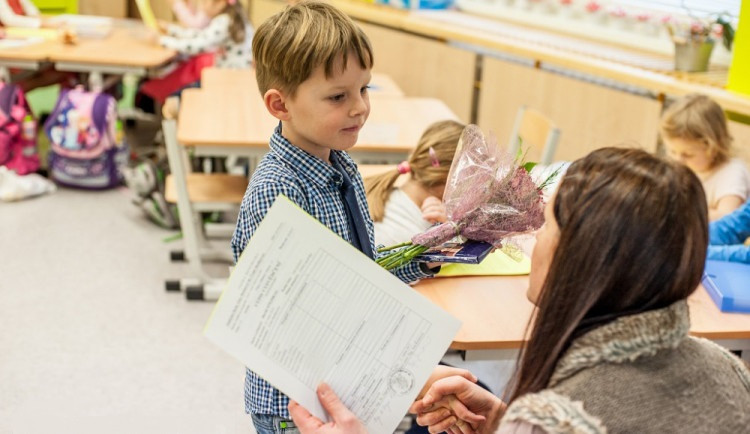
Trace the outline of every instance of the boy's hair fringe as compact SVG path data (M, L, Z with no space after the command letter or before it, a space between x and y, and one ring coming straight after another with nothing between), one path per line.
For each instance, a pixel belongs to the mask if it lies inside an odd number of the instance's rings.
M429 126L422 135L417 146L409 157L410 176L426 188L442 185L446 183L461 134L465 126L459 122L451 120L437 122ZM394 184L400 175L399 170L395 168L382 174L368 177L364 180L366 195L372 219L377 222L382 221L385 211L385 205L390 195ZM432 163L432 159L428 153L431 147L434 151L440 164L436 168Z
M301 83L308 79L318 66L323 65L326 78L331 77L338 60L343 56L343 68L345 68L350 54L355 55L362 68L369 69L373 67L373 57L371 45L366 35L346 14L329 4L316 1L304 1L287 7L261 24L254 35L252 47L258 85L261 94L272 88L279 89L293 96Z
M709 153L713 155L711 163L712 168L727 161L731 155L732 138L728 130L726 117L723 110L717 103L707 96L700 94L689 94L676 101L667 108L661 117L660 130L662 137L688 139L702 142L707 146Z

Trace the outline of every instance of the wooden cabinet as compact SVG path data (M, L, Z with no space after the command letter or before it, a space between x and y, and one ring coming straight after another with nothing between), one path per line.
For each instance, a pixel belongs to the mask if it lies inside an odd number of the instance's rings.
M413 35L380 26L360 22L359 24L368 36L373 47L375 64L374 70L389 75L404 92L406 96L439 98L446 103L462 122L469 122L471 116L476 60L476 55L472 52L452 47L444 42Z
M524 104L542 112L552 119L562 131L554 160L570 160L578 158L599 147L623 144L629 146L638 146L650 151L655 150L658 132L658 122L662 106L657 100L616 90L527 66L485 57L483 67L477 122L484 130L492 130L501 144L505 144L510 136L518 108ZM529 155L529 159L533 160L539 156Z
M86 15L91 15L106 16L118 18L123 18L127 16L127 0L108 0L104 1L100 0L78 0L78 13Z

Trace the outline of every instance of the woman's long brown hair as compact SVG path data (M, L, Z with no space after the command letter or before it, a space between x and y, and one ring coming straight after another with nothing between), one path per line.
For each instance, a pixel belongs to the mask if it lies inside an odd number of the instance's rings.
M665 307L690 295L699 285L705 260L708 239L706 202L700 180L688 169L640 150L613 148L603 148L572 164L561 183L553 204L554 216L560 229L558 244L538 300L538 310L529 334L529 340L519 355L518 368L512 386L508 389L511 401L525 394L541 391L547 386L557 364L574 339L586 332L622 316Z

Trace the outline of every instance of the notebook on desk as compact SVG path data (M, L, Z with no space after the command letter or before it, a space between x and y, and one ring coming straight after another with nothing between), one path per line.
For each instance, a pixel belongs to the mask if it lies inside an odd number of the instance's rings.
M738 263L721 261L712 261L710 260L706 262L702 283L710 296L722 312L737 312L750 313L750 265Z

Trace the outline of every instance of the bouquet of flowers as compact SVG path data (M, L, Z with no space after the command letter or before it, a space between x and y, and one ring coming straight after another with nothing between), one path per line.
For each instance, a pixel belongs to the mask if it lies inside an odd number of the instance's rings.
M449 220L413 237L411 241L379 250L379 252L391 252L376 260L380 265L389 270L406 264L432 247L438 246L458 236L471 240L485 242L500 248L504 238L537 230L544 222L544 203L542 191L557 175L556 171L538 186L528 172L534 167L534 163L521 164L522 155L513 156L497 146L494 140L486 140L480 129L475 125L468 125L463 132L448 177L443 199Z
M700 18L691 15L688 19L676 19L670 16L664 17L663 22L666 27L669 34L674 42L680 44L684 44L691 41L696 42L712 41L715 39L721 39L724 46L727 50L731 50L735 32L731 22L724 14L720 14L714 17L706 17Z

